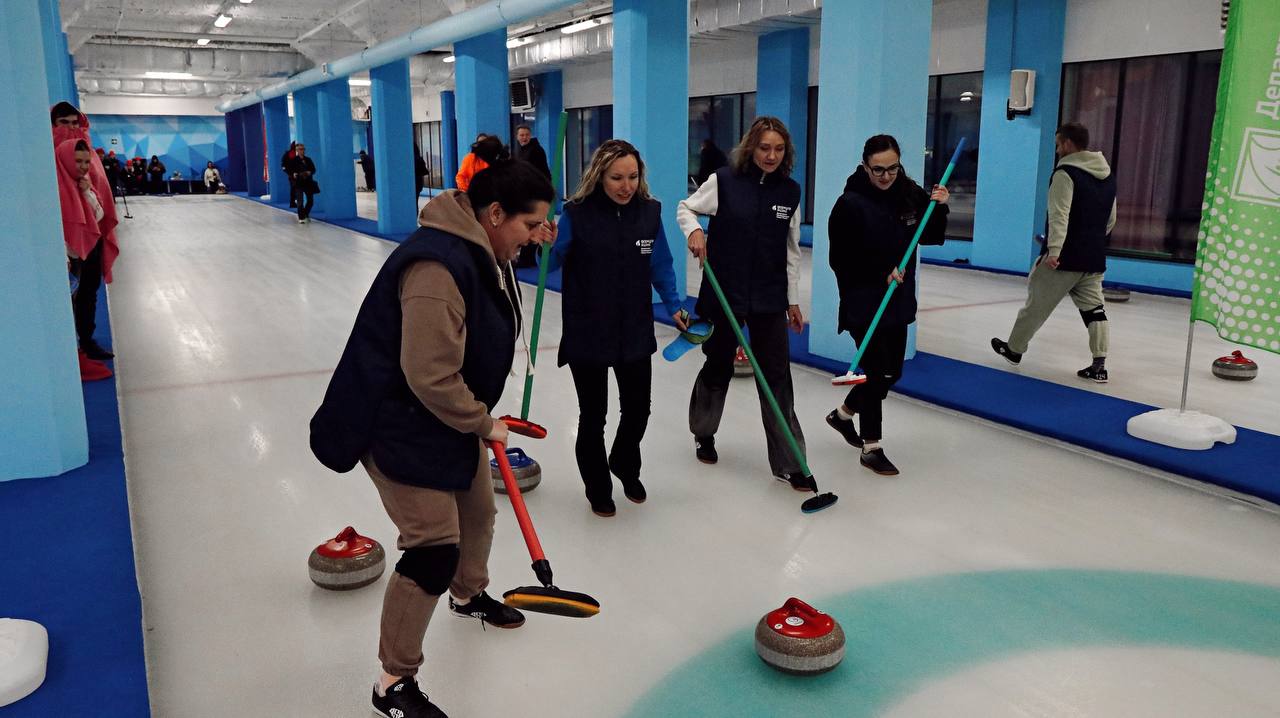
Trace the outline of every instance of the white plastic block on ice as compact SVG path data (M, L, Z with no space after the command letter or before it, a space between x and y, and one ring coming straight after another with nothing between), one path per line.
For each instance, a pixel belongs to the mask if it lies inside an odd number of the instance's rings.
M0 707L14 703L35 691L45 680L48 651L48 635L46 629L40 624L28 620L0 618Z
M1186 450L1205 450L1213 448L1216 442L1231 444L1236 440L1236 428L1221 419L1195 411L1180 412L1173 409L1161 409L1144 413L1130 418L1127 423L1127 431L1131 436L1151 442Z

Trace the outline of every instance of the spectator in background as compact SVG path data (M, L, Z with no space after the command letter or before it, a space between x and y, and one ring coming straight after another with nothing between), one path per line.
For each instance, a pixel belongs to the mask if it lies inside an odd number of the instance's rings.
M426 175L428 174L428 168L417 143L415 141L414 148L414 154L415 198L420 197L425 186Z
M699 165L695 180L698 186L704 184L710 176L720 168L728 164L727 156L709 138L702 140L699 158Z
M505 148L496 136L481 133L470 149L470 153L464 158L461 167L455 178L457 189L466 192L472 178L477 173L500 159L504 159L507 153Z
M526 162L532 165L550 181L552 177L546 153L540 144L537 138L533 137L531 129L528 125L517 125L516 134L517 145L514 154L516 159Z
M90 360L105 360L113 358L114 354L95 341L97 296L103 281L111 282L111 268L119 251L114 229L119 222L113 202L99 203L103 213L101 221L96 220L98 231L92 244L83 239L74 245L75 255L80 261L79 287L73 298L73 314L79 347ZM85 144L85 154L89 164L86 171L68 177L76 188L82 188L81 178L85 178L97 198L112 196L103 165L94 153L88 150L90 139L88 118L70 103L60 102L53 106L50 113L53 141L55 148L69 140L82 140ZM74 149L67 149L67 161L75 165ZM70 221L64 208L64 223ZM60 182L60 200L64 191Z
M219 171L213 162L209 161L204 172L204 183L208 193L226 194L226 190L223 186Z
M281 167L289 181L290 189L290 202L289 207L294 208L297 206L295 181L291 170L291 166L292 161L295 156L296 142L291 142L289 150L281 157Z
M163 183L164 175L167 169L162 161L160 161L157 155L152 155L146 170L150 180L149 191L152 194L160 194Z
M316 168L313 161L305 153L305 145L297 142L294 147L295 155L290 162L289 169L289 174L293 181L295 189L295 200L298 211L298 223L309 223L309 216L314 204L314 194L321 192L318 183L315 179Z
M132 159L131 161L133 168L133 189L136 194L144 194L146 186L146 160L140 156Z
M114 151L110 151L102 161L105 172L111 189L113 193L120 187L121 171L122 168L120 160L115 155Z
M373 158L364 150L359 150L359 161L362 170L366 187L370 191L376 191L375 167Z

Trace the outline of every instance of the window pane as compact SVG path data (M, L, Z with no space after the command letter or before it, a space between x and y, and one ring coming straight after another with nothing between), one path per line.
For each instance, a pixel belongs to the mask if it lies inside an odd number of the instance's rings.
M809 86L808 91L808 110L806 158L806 172L804 198L805 206L804 222L815 223L814 202L816 167L816 148L818 105L818 86ZM826 221L825 213L822 220Z
M1197 52L1193 57L1185 118L1185 140L1183 144L1182 162L1178 174L1179 179L1178 198L1173 215L1174 259L1193 261L1201 215L1210 141L1222 55L1221 51Z
M741 139L741 124L742 100L740 95L722 95L713 97L711 112L712 117L711 136L714 143L723 150L734 147Z
M1073 121L1083 124L1090 132L1092 146L1103 153L1109 162L1114 162L1115 128L1116 114L1119 98L1121 60L1067 65L1064 72L1060 124Z
M582 135L582 109L569 110L569 119L566 132L566 164L565 171L566 187L568 194L574 194L583 170Z
M926 165L926 174L921 183L927 187L938 182L962 137L967 139L966 150L958 160L948 184L951 194L947 236L953 238L972 239L977 180L977 161L981 113L982 73L975 72L942 76L938 77L938 94L934 111L930 116L933 122L933 129L929 136L933 139L932 155Z
M1111 249L1151 254L1164 258L1194 254L1194 245L1185 253L1177 246L1172 229L1173 206L1178 186L1177 163L1182 147L1182 130L1188 62L1185 55L1171 55L1126 60L1120 111L1119 134L1114 168L1117 184L1117 224L1112 237Z
M742 94L742 123L738 132L739 137L747 131L756 117L756 102L757 96L755 92ZM787 128L793 132L795 129Z
M711 98L692 98L689 103L688 123L689 127L688 136L688 165L687 174L693 176L697 174L699 168L701 144L704 139L712 139L710 131L711 123Z

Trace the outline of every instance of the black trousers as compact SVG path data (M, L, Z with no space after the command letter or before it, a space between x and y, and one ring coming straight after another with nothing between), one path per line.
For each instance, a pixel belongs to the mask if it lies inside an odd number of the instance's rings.
M575 453L588 500L594 502L610 499L612 492L611 472L624 480L639 479L641 467L640 443L645 434L650 413L652 370L650 356L642 360L613 366L572 362L569 365L574 382L580 409ZM606 456L604 434L608 405L608 371L612 367L617 385L620 410L620 418L612 448Z
M103 243L100 241L83 261L79 263L79 287L72 297L73 318L78 339L82 343L91 340L96 329L96 306L98 293L103 280L102 249Z
M295 185L294 202L297 208L297 215L299 219L308 219L314 204L314 193L310 189Z
M861 367L867 377L866 382L851 388L844 402L846 410L859 414L859 434L864 441L879 441L882 437L882 404L890 389L902 376L908 330L907 325L887 326L882 325L877 328L861 359ZM854 336L860 338L865 335L866 327L855 328Z
M290 207L293 208L297 206L297 192L295 179L289 174L288 179L290 190Z
M733 364L738 344L737 339L722 312L706 317L714 323L713 335L701 346L706 358L694 384L689 407L689 428L695 437L711 437L716 434L721 420L728 389L733 377ZM739 322L749 328L751 348L802 452L805 447L803 434L794 410L793 386L790 371L787 313L780 311L739 316ZM800 466L757 381L756 386L767 443L768 460L774 476L800 473Z

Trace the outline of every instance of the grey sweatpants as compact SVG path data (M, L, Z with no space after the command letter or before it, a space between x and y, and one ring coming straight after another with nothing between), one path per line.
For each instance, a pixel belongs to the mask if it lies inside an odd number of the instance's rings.
M1109 330L1104 308L1102 289L1103 273L1070 272L1052 269L1042 261L1038 261L1029 276L1027 302L1019 312L1007 341L1011 350L1020 354L1026 352L1032 338L1064 297L1069 295L1088 329L1090 350L1094 358L1106 357L1108 349Z

